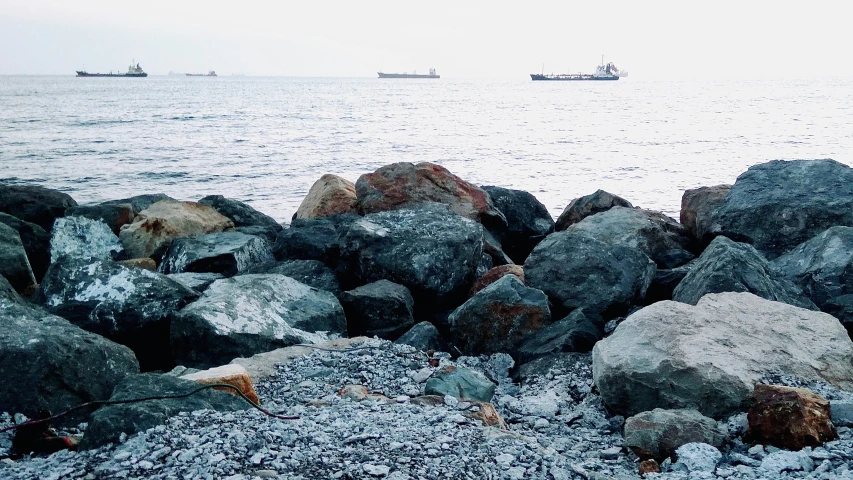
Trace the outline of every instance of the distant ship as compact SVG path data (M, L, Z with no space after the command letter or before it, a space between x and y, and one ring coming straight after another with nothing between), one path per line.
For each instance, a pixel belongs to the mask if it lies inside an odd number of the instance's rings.
M379 78L424 78L439 79L440 75L436 74L436 70L432 67L429 71L429 74L418 74L414 72L410 74L408 73L386 73L378 72Z
M149 75L144 72L138 63L134 66L132 63L128 68L127 73L89 73L84 70L82 71L76 71L78 77L146 77Z
M186 76L201 76L212 77L216 77L217 75L214 70L210 70L207 74L202 74L186 73Z
M593 74L585 74L581 73L573 74L543 74L530 74L532 80L537 81L545 80L546 81L582 81L586 80L593 81L602 81L619 80L619 78L628 76L628 72L621 72L612 62L605 65L602 56L602 64L598 66Z

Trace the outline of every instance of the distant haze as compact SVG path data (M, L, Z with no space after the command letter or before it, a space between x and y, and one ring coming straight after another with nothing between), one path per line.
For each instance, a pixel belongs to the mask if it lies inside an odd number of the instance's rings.
M375 76L375 71L425 71L434 66L443 77L521 78L544 67L546 72L592 71L602 55L636 78L772 78L776 77L853 76L853 62L849 62L850 26L845 2L816 0L805 2L750 0L705 2L613 0L503 2L494 0L360 1L151 0L132 2L109 0L0 0L0 74L72 74L83 67L92 72L124 70L134 58L149 74L164 74L170 71L201 73L213 69L222 74L305 76Z

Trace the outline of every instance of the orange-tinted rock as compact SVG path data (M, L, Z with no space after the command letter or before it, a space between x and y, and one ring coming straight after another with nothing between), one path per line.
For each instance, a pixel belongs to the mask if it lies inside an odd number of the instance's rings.
M234 364L226 365L205 370L191 374L181 376L180 378L193 381L204 384L209 384L224 383L238 388L245 396L256 404L260 404L251 379L246 369L240 365ZM225 391L237 395L232 389L223 387L216 387L215 389Z
M473 285L469 294L469 297L474 295L487 286L507 275L513 275L519 278L525 285L524 272L522 265L509 264L507 265L500 265L489 270L478 278Z
M648 473L659 473L661 472L659 464L653 459L649 459L641 462L639 468L639 475L643 476Z
M812 447L821 445L828 441L838 438L836 429L831 420L830 403L822 397L809 390L775 385L757 384L752 394L753 404L748 413L749 426L745 436L750 442L798 451L807 446Z
M479 406L479 411L470 413L469 417L480 421L487 426L496 426L503 430L507 429L506 423L491 403L487 402L470 402Z
M354 384L356 385L345 385L337 394L343 398L358 402L366 400L377 400L386 401L390 400L386 396L381 394L371 393L366 386Z
M359 210L365 214L399 209L404 207L427 202L434 202L448 205L450 210L464 217L477 220L487 226L496 225L506 226L506 219L500 211L496 209L487 193L480 188L463 180L439 165L426 162L415 164L402 162L385 166L372 173L363 175L358 180L355 185Z
M137 258L119 261L118 263L133 267L140 268L151 271L157 271L157 264L152 258L144 257L142 258Z
M341 177L330 174L326 174L314 183L300 205L296 213L296 218L311 219L346 213L355 213L357 209L357 203L355 185L351 182Z

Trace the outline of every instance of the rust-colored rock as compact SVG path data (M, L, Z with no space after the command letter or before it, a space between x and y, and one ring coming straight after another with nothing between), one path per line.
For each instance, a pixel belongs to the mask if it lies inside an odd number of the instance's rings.
M659 473L661 472L659 464L653 459L648 459L641 462L639 468L639 475L644 476L648 473Z
M463 180L439 165L426 162L416 164L402 162L385 166L372 173L363 175L358 179L355 185L359 210L365 214L398 209L404 207L427 202L434 202L448 205L450 210L464 217L479 221L487 226L507 226L506 218L493 204L487 192L476 186Z
M217 212L213 207L193 202L184 202L164 200L155 203L139 213L131 224L125 225L120 230L120 240L127 254L133 258L148 257L156 259L162 255L175 238L190 237L211 233L231 230L235 227L231 220Z
M359 402L366 400L373 400L390 401L385 395L374 393L370 393L369 389L363 385L353 384L344 386L341 390L338 391L338 395L344 398Z
M745 438L754 443L766 445L797 451L807 446L815 447L838 438L837 430L831 420L829 401L809 390L775 385L757 384L752 394L753 404L748 413L749 426Z
M330 174L325 174L314 183L300 205L296 213L296 218L311 219L346 213L357 213L357 202L355 184L341 177Z
M522 265L511 264L506 265L500 265L489 270L478 278L473 285L469 294L469 297L474 295L484 288L507 275L514 275L526 285L524 277L524 271Z
M475 412L471 412L468 416L471 418L481 421L485 426L496 426L503 430L507 430L506 423L491 403L487 402L470 402L479 406L479 411Z
M224 383L238 388L245 396L256 404L260 404L251 379L246 369L240 365L234 364L229 364L223 366L217 367L186 375L181 376L180 378L193 381L204 384L209 384ZM216 390L222 390L237 395L232 389L223 387L215 387Z
M126 260L122 260L117 263L120 263L129 266L143 269L151 271L157 271L157 264L152 258L146 257L141 258L135 258Z
M708 187L702 187L685 191L682 197L680 215L680 223L690 231L697 239L702 240L709 232L713 219L710 217L714 209L721 204L731 189L731 185L719 185ZM706 243L710 240L705 238Z

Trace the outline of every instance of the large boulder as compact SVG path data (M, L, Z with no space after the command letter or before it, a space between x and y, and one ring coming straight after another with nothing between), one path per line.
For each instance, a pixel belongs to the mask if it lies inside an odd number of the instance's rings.
M629 202L622 198L602 190L598 190L592 194L572 200L565 208L555 223L555 227L556 231L561 231L589 216L606 211L616 206L631 208L634 206Z
M540 290L526 286L515 276L507 275L488 286L470 298L450 315L452 343L465 355L484 355L502 352L514 355L522 342L535 332L551 323L551 315L547 296Z
M94 260L76 260L65 258L51 265L34 300L52 313L64 317L81 328L104 336L129 347L135 352L143 370L171 368L173 364L169 348L169 321L172 314L197 297L198 293L161 274L108 261Z
M774 259L830 227L839 225L853 226L853 168L829 159L821 160L773 161L753 166L740 175L723 202L713 213L712 234L723 235L751 244L769 259Z
M713 222L713 211L724 202L731 189L731 185L717 185L709 187L701 187L685 191L682 197L680 215L680 222L691 234L703 244L707 244L711 239L709 235Z
M200 199L198 203L211 206L218 212L232 221L236 228L240 229L250 227L261 227L271 232L273 236L282 230L282 226L277 223L273 218L257 210L245 203L237 200L226 198L220 195L211 195Z
M177 201L177 200L163 193L158 193L156 194L144 194L122 199L112 200L100 203L102 205L107 206L126 205L130 205L132 212L132 217L134 217L144 210L148 209L152 205L160 201Z
M362 218L356 214L341 214L327 217L312 219L295 219L290 226L278 234L273 250L274 255L277 260L315 260L320 261L335 269L340 256L341 242L352 224Z
M555 227L554 221L544 204L540 203L531 193L520 190L515 190L494 186L483 186L483 190L487 192L495 206L507 218L507 228L499 232L503 249L514 262L521 264L537 244L549 234L553 232Z
M487 227L506 227L507 221L503 214L496 209L489 196L484 190L463 180L439 165L426 162L416 164L401 162L382 167L374 172L360 176L355 185L359 210L365 214L388 211L429 202L445 204L455 213L464 217L478 221Z
M308 193L301 203L294 218L308 219L317 218L346 213L357 213L358 207L355 184L337 175L325 174L312 185Z
M656 270L655 263L637 249L620 245L611 245L579 232L564 231L551 234L535 248L524 264L525 279L529 285L545 292L551 300L557 314L566 314L577 308L585 308L588 313L609 319L625 313L631 305L642 300Z
M80 446L83 451L119 441L121 434L131 435L165 423L170 418L182 412L190 412L198 410L237 411L252 408L245 400L233 394L211 388L207 388L195 394L180 398L161 399L142 402L103 406L92 414ZM201 387L199 383L169 375L148 373L128 377L115 388L109 401L118 401L152 397L185 395Z
M624 431L625 443L641 460L653 459L659 462L672 456L678 448L689 443L699 442L711 445L715 447L721 447L727 435L716 421L703 415L696 410L686 409L666 410L657 408L653 410L640 413L625 420Z
M446 352L449 348L436 327L431 323L427 321L423 321L418 323L397 339L394 343L409 345L421 351L426 352L430 350Z
M268 241L259 237L232 231L214 233L187 238L178 238L173 241L164 255L159 267L159 271L166 274L191 272L198 273L218 273L227 277L245 273L253 266L273 261L272 248Z
M248 268L247 274L276 274L288 276L300 282L315 288L333 293L335 296L339 296L341 292L341 288L334 271L319 260L287 260L279 262L269 262Z
M440 205L432 204L368 215L353 223L342 244L342 256L346 261L349 274L363 284L385 279L408 287L418 306L437 309L457 306L466 295L474 280L483 247L483 228L478 223L455 214Z
M144 257L160 258L172 242L178 238L198 236L210 233L232 230L234 226L233 222L209 206L191 202L181 202L164 200L153 204L135 217L133 223L123 226L120 232L120 239L129 257L133 258Z
M66 216L74 216L83 217L105 223L111 229L115 235L119 235L121 227L132 222L135 214L132 204L103 204L79 206L72 207L66 210Z
M36 283L36 280L30 266L26 252L17 231L5 225L0 223L0 276L5 277L14 288L19 291L23 291L26 287Z
M201 298L174 315L171 327L171 344L178 364L200 368L207 368L224 364L237 357L244 357L300 343L315 343L326 339L324 333L346 334L346 320L340 303L331 293L317 290L282 275L260 274L239 276L217 281L208 287Z
M77 205L76 201L68 195L59 191L35 185L0 185L0 213L6 213L14 216L22 220L36 224L48 232L51 230L55 219L63 216L68 208Z
M663 301L644 308L630 316L618 326L612 335L598 342L593 349L593 377L602 399L611 410L622 415L632 415L655 408L692 408L714 418L746 410L754 387L764 375L771 373L790 375L809 381L825 381L843 388L853 388L853 344L839 321L830 315L763 299L750 293L707 294L694 306L678 302Z
M604 337L604 333L600 319L587 317L582 309L577 309L564 318L530 334L517 349L517 357L520 363L526 363L540 357L567 352L589 352L597 341Z
M87 218L75 216L67 216L56 220L51 234L50 247L51 264L63 257L69 257L73 259L80 259L115 260L120 259L123 249L118 238L105 223Z
M611 245L620 245L638 249L651 258L659 267L664 269L676 267L689 261L695 256L689 251L693 249L693 241L686 229L673 219L658 212L636 208L616 206L608 210L585 218L569 227L567 231L583 233Z
M33 272L37 281L40 281L44 275L50 263L49 245L50 241L50 235L39 225L21 220L9 214L0 213L0 223L4 224L17 231L19 235Z
M764 257L750 245L736 242L724 237L717 237L709 245L675 289L672 296L673 300L696 305L704 295L711 293L734 292L749 292L764 298L810 309L816 309L813 303L804 296L800 288L774 270Z
M65 320L36 308L0 298L0 375L3 379L3 386L0 390L0 411L20 412L32 417L44 409L57 413L86 402L107 399L114 388L125 376L139 373L139 366L133 352L128 348L77 327ZM76 421L82 420L78 415Z
M414 300L406 287L386 280L381 280L344 292L340 296L340 301L346 315L349 335L377 336L385 339L394 340L415 325L413 314Z

